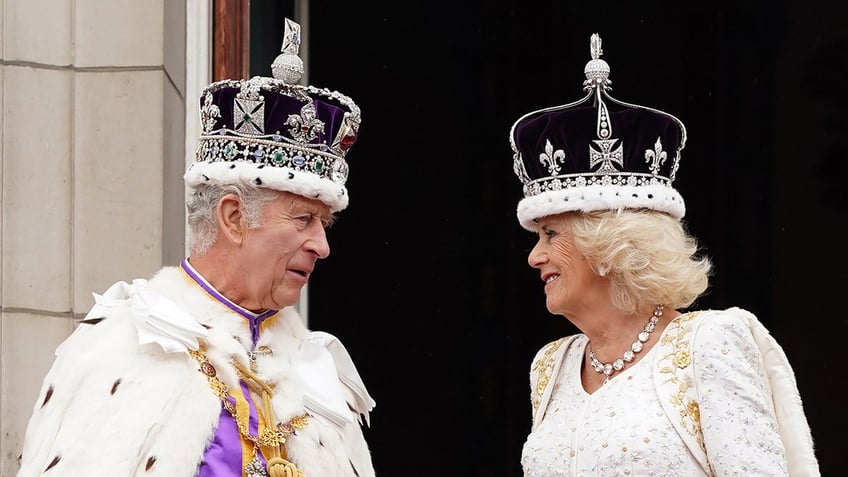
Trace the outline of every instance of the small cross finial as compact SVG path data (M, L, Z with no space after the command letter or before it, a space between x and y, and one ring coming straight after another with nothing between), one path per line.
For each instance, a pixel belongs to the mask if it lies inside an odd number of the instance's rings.
M281 48L281 52L290 53L297 55L299 54L299 49L301 42L300 32L301 28L299 24L288 18L285 18L283 42Z
M596 60L600 58L603 53L601 46L601 39L598 33L593 33L590 38L590 50L591 58Z

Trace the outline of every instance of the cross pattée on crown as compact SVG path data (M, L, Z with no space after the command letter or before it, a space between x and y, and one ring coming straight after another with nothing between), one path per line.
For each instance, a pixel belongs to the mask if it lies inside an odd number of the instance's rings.
M601 164L600 168L594 174L607 174L619 172L621 171L612 165L616 163L619 167L623 166L623 148L621 143L616 139L601 139L591 141L599 148L597 149L590 147L590 167L594 167L598 164ZM613 149L612 147L616 142L620 143Z

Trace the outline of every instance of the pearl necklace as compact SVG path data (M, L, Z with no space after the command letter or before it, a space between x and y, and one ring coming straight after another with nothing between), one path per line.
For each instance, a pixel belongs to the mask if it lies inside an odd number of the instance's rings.
M611 363L603 363L598 360L590 346L589 356L591 361L591 364L595 371L605 375L604 384L608 382L612 374L622 370L626 365L634 360L636 354L640 352L643 348L643 343L647 342L659 319L663 313L664 305L657 305L643 331L638 334L637 339L625 353L622 357L617 359Z

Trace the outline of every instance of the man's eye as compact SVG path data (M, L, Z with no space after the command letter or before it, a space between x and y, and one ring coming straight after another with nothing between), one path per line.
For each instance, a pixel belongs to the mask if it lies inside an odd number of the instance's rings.
M297 217L297 219L305 224L309 224L313 219L314 216L310 214L306 214L308 215L302 215Z

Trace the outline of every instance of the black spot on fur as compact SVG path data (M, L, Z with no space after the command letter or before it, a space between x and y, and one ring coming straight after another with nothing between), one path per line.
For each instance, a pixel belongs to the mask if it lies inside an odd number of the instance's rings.
M54 391L54 389L52 385L48 388L43 401L41 405L42 408L49 402L51 398Z
M205 181L209 181L210 179L209 177L204 174L202 176Z
M254 178L254 184L258 186L261 186L262 184L262 180L260 178L256 178L255 180Z
M81 320L80 323L82 324L86 324L95 325L99 323L104 320L104 317L100 317L98 318L94 318Z
M58 464L62 457L57 455L45 469L44 472L46 472L48 471L56 465Z
M237 166L235 164L231 164L229 167L229 169L233 169Z
M288 175L288 179L294 179L294 174L291 172L289 172Z
M121 379L119 377L113 384L111 389L110 394L114 395L118 387L121 383Z

